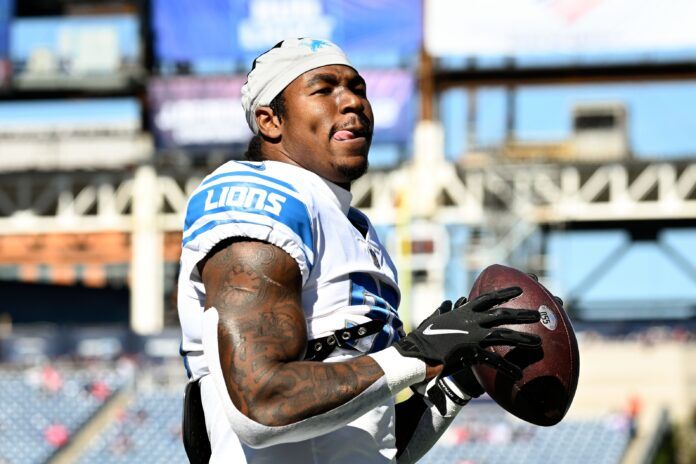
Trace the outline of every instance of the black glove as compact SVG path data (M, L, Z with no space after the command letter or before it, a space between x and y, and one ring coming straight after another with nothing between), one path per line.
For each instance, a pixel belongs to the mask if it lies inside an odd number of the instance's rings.
M469 365L462 365L463 369L447 375L440 374L430 388L424 392L433 405L437 408L441 415L445 415L447 411L447 398L454 403L460 406L466 405L471 398L477 398L485 392L484 388L480 384ZM457 307L467 300L457 300ZM452 388L453 384L458 391Z
M413 331L394 345L401 355L418 358L429 362L443 364L445 368L442 374L447 375L462 370L463 366L471 366L477 364L488 364L513 379L521 379L521 369L494 353L485 350L486 347L500 345L530 347L538 347L541 342L539 336L497 327L506 324L524 324L538 322L540 317L539 311L529 310L518 310L501 307L493 309L492 308L523 293L519 287L511 287L480 295L472 301L467 302L466 298L459 298L453 310L451 301L446 301Z

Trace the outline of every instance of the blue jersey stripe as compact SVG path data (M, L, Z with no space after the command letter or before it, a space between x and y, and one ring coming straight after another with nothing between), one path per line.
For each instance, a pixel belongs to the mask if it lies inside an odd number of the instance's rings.
M199 229L194 232L188 237L183 240L183 246L186 246L189 242L193 240L201 234L219 225L238 223L241 224L250 224L263 226L268 228L268 224L256 223L252 221L243 220L235 219L223 219L221 220L214 220L207 223ZM312 262L304 249L301 246L300 248L305 257L306 262L310 271L311 271L312 267Z
M347 216L350 222L358 226L358 228L364 235L369 229L369 222L366 216L360 211L354 207L350 207Z
M380 287L373 276L367 273L352 273L348 276L353 284L352 304L366 304L364 300L364 295L366 292L370 294L374 297L377 297L381 307L388 307L383 303L387 303L395 312L399 304L398 292L389 285L383 281Z
M390 303L394 308L398 308L400 301L400 297L398 292L390 285L383 282L381 286L381 293L384 299Z
M201 187L206 185L214 181L219 179L228 177L232 180L243 176L246 177L254 177L262 179L283 187L294 192L298 191L290 184L279 180L273 177L268 176L254 172L245 172L233 172L223 173L210 177L203 181L200 185ZM240 181L244 181L241 178Z
M351 273L351 294L350 305L357 305L361 304L370 306L370 311L365 315L371 319L384 322L382 329L375 335L370 352L380 351L391 345L394 341L399 339L399 334L403 326L396 310L398 303L397 292L385 283L378 284L377 280L372 275L365 273Z

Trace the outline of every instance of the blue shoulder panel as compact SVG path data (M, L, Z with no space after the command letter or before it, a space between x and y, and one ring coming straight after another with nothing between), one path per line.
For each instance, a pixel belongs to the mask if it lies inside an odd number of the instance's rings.
M184 245L203 233L220 224L233 223L256 223L255 221L239 217L235 212L240 212L269 217L285 225L300 237L305 246L314 252L311 222L306 205L294 197L278 189L248 181L249 174L256 173L245 173L243 180L239 175L225 174L230 180L200 190L189 201L185 222L184 231L185 236L194 224L203 218L198 227L183 240ZM229 213L226 215L205 221L205 217L218 213ZM281 185L289 185L268 177L267 179ZM204 185L208 183L213 179L209 179Z
M254 177L262 179L273 183L286 188L294 192L298 192L292 185L288 183L267 175L262 174L255 172L245 171L247 172L227 172L219 174L209 177L202 182L200 186L204 186L216 180L229 177L231 179L242 177ZM241 161L237 163L243 164Z

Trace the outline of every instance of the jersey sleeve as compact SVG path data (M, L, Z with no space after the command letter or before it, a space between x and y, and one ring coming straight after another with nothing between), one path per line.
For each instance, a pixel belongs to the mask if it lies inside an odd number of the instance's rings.
M314 263L314 247L313 226L310 206L293 185L268 175L255 172L229 172L211 176L204 181L191 197L188 204L182 240L183 253L192 254L196 262L200 261L216 244L225 239L233 237L246 237L267 242L279 247L295 259L301 271L304 283L307 279Z

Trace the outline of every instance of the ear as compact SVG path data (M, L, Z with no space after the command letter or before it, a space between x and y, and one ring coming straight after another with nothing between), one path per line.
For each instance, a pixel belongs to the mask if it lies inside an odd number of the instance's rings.
M263 107L258 107L255 112L256 122L259 128L259 132L266 137L272 139L276 139L280 137L282 132L281 129L281 121L273 112L270 107L265 106Z

